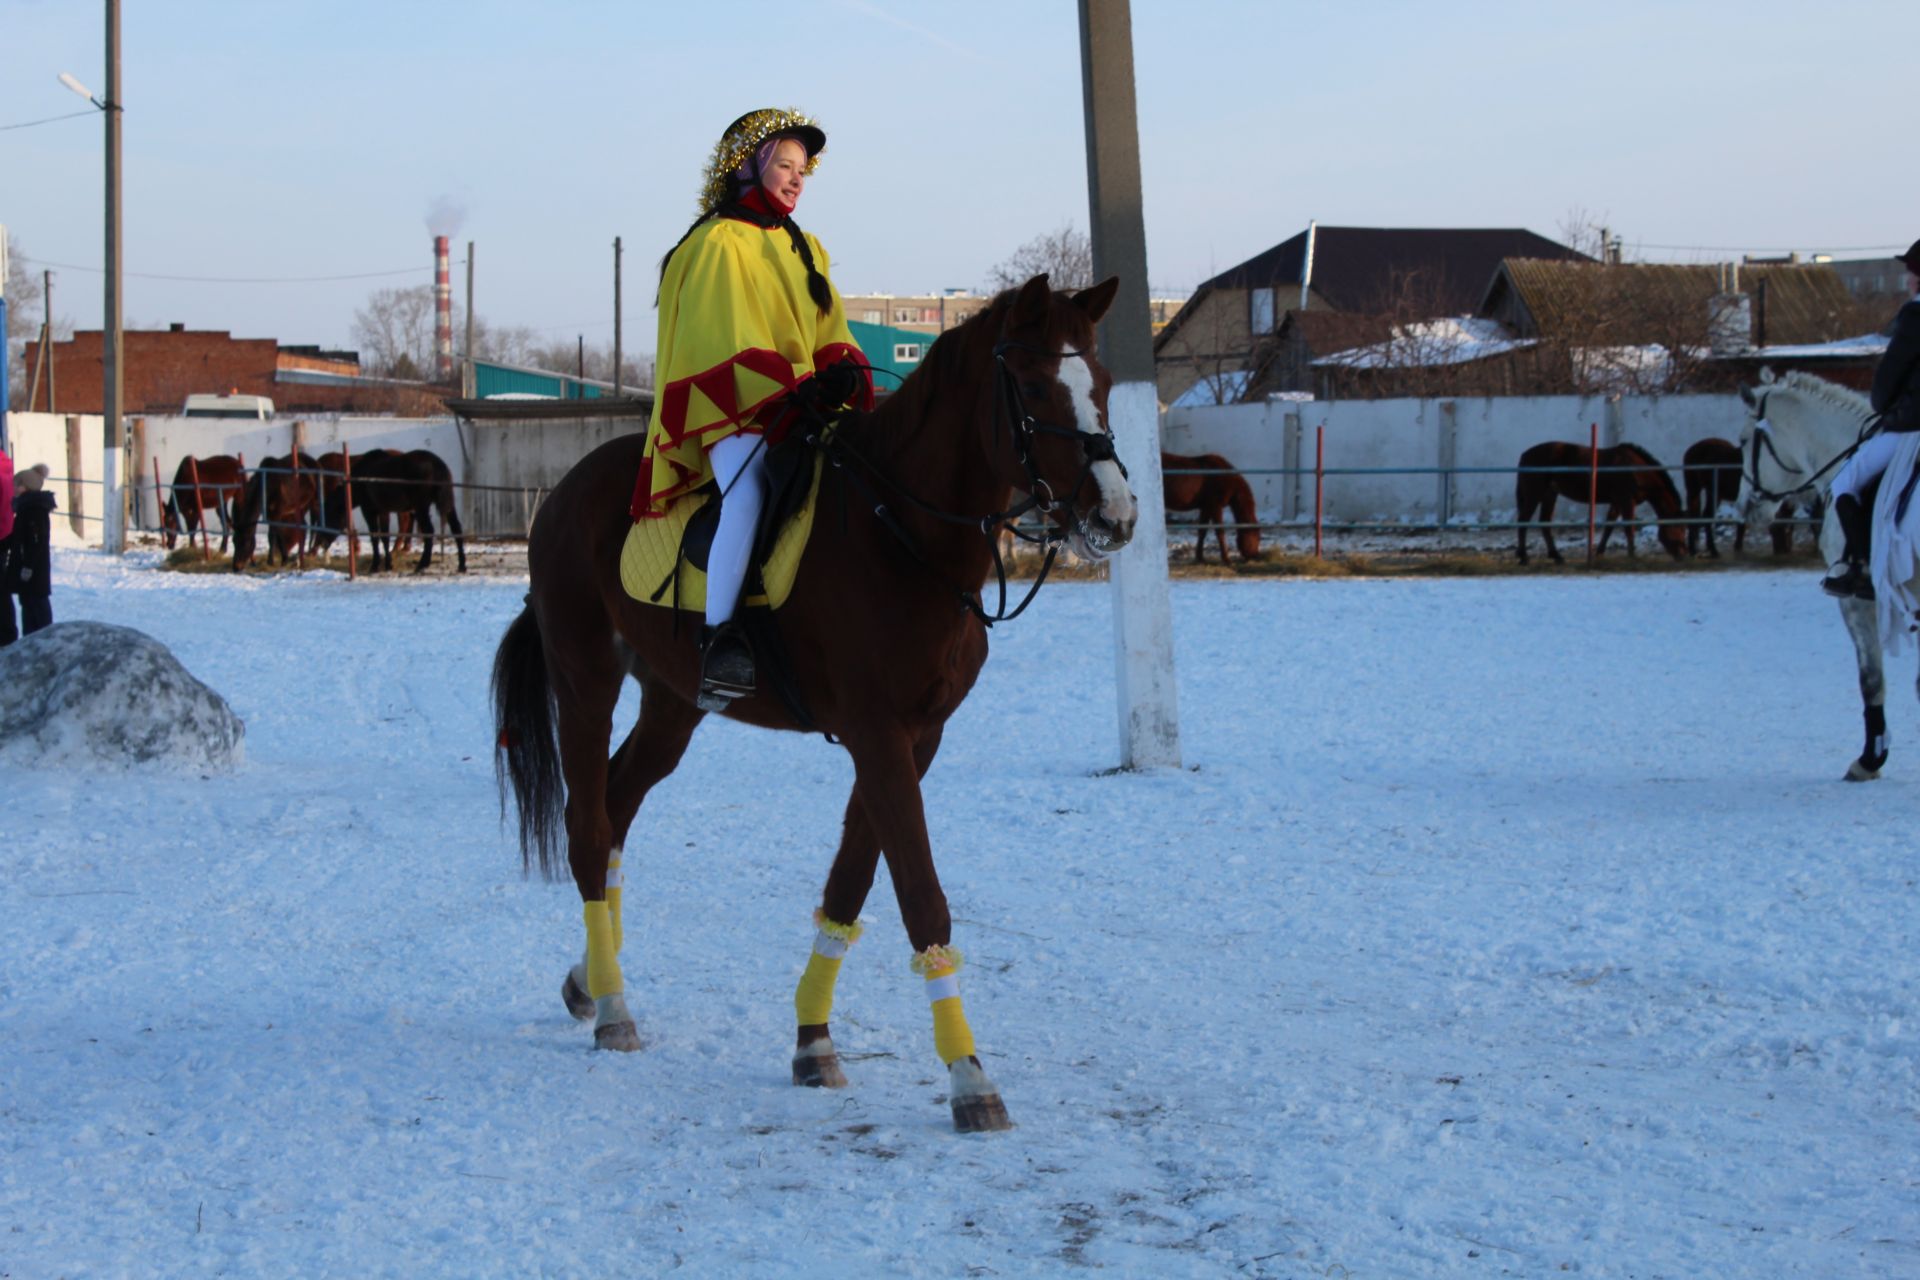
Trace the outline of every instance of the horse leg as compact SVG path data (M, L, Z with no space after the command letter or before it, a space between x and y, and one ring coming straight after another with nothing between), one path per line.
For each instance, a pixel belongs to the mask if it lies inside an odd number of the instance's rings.
M1198 532L1195 553L1195 560L1196 564L1204 563L1205 558L1206 532L1203 519Z
M632 1052L642 1047L626 1003L609 901L612 826L607 805L609 764L605 751L624 670L598 613L584 628L580 617L540 620L555 708L561 770L566 790L565 820L569 864L581 898L585 930L587 992L594 1006L596 1048ZM600 633L593 644L580 631Z
M605 883L611 946L616 961L623 944L622 898L624 846L632 823L649 790L675 770L705 712L673 695L663 686L642 680L642 702L639 717L608 766L606 809L610 826L610 847ZM570 1013L580 1021L596 1017L597 1007L590 993L590 953L568 971L561 994Z
M443 521L456 543L458 572L463 574L468 570L464 545L464 533L450 489L440 503L440 510Z
M414 514L416 526L423 533L423 554L414 571L417 574L422 573L430 566L433 548L434 530L430 507L424 503L416 509Z
M1543 540L1546 546L1549 558L1554 564L1564 563L1563 557L1558 550L1553 528L1553 522L1557 505L1557 495L1549 489L1539 508L1539 517Z
M862 932L860 914L874 880L881 848L856 786L848 798L841 839L815 917L816 933L813 949L794 996L798 1031L792 1067L793 1084L800 1086L838 1088L847 1085L828 1027L834 991L843 957ZM914 748L917 775L923 779L937 751L943 730L936 728Z
M902 730L882 730L845 739L855 764L857 791L885 857L914 956L911 968L925 980L934 1026L936 1051L949 1070L949 1096L955 1128L963 1133L1012 1127L997 1088L982 1069L960 1001L958 975L963 959L950 945L951 917L935 871L927 834L913 743Z
M1230 563L1227 548L1224 525L1224 510L1215 510L1207 519L1207 523L1211 523L1220 555L1221 562L1224 566Z
M1848 766L1844 779L1857 782L1876 779L1887 760L1890 746L1884 710L1885 690L1883 653L1878 632L1877 604L1849 597L1839 602L1840 611L1855 648L1865 727L1865 744L1861 755Z

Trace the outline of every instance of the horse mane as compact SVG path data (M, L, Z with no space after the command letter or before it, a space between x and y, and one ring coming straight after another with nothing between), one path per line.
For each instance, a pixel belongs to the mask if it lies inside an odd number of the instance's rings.
M1853 389L1802 370L1793 370L1771 384L1773 389L1786 388L1808 397L1820 400L1831 407L1864 418L1872 413L1871 404L1867 396Z

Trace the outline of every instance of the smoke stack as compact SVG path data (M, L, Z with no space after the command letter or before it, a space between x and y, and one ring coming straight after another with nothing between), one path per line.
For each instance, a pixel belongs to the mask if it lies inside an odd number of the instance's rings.
M439 235L434 238L435 270L435 381L444 384L451 383L453 376L453 358L449 250L449 236Z

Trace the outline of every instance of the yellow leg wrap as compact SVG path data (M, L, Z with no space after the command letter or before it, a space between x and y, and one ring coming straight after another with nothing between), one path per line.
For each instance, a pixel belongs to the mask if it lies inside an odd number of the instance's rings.
M943 1064L949 1064L961 1058L976 1055L975 1043L963 1011L960 997L955 995L933 1001L931 1005L934 1024L936 1050Z
M608 905L605 901L589 901L582 904L587 936L587 962L589 995L596 998L623 992L623 983Z
M831 1013L835 985L842 963L842 957L829 958L816 952L811 954L795 994L795 1006L798 1026L811 1026L827 1024Z
M616 859L610 862L605 885L613 951L616 958L623 945L621 862Z

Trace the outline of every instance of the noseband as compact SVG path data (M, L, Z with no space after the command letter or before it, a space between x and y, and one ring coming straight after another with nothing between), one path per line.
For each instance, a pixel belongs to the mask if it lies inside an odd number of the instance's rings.
M1085 349L1055 352L1029 344L1004 339L992 348L1001 395L996 402L995 437L997 441L1003 412L1008 420L1014 451L1029 479L1029 502L1006 512L1001 523L1009 523L1032 508L1049 514L1058 504L1051 487L1041 476L1031 454L1037 437L1044 435L1069 439L1079 443L1085 462L1068 495L1075 494L1091 475L1093 467L1101 461L1112 461L1126 478L1128 471L1118 457L1110 434L1039 421L1028 410L1016 376L1006 361L1006 351L1019 350L1053 359L1084 358Z

